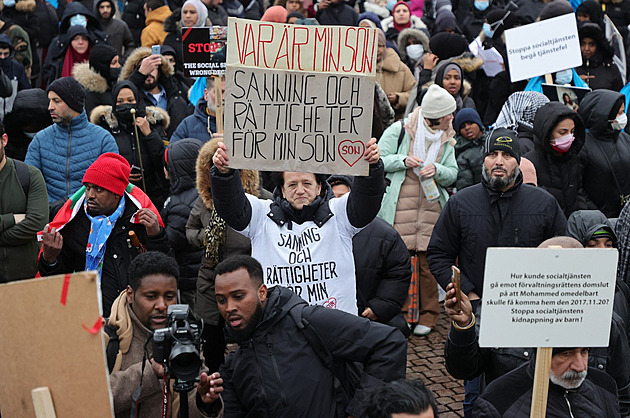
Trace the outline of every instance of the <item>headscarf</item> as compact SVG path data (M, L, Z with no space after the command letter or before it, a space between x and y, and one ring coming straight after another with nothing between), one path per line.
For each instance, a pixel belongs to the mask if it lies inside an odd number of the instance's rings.
M183 10L186 5L191 4L194 6L197 11L198 15L197 21L192 27L206 27L206 21L208 17L208 10L206 6L199 0L187 0L182 6L182 13L183 15ZM183 18L181 22L183 26Z
M404 1L400 0L402 1L397 2L393 8L392 11L392 16L394 16L396 8L401 5L402 5L408 9L409 15L409 21L405 24L401 25L396 22L395 17L393 19L393 25L396 31L399 32L406 28L408 28L412 26L411 19L411 11L408 4Z
M131 90L136 100L135 108L137 117L144 117L146 114L146 106L142 97L141 97L137 88L132 82L127 80L116 83L112 89L113 102L112 110L114 114L116 114L117 106L116 102L118 95L123 88L127 88ZM130 126L132 121L121 120L117 117L118 123L126 126Z
M435 82L440 87L444 88L443 83L444 76L451 70L456 70L459 74L461 82L460 88L458 92L453 96L456 102L457 112L463 108L463 100L461 96L461 93L464 86L464 74L461 66L454 62L450 62L443 65L436 71Z
M260 20L265 22L286 23L288 11L282 6L273 6L268 8Z
M62 69L61 77L71 77L73 68L75 64L80 63L88 62L90 54L92 41L91 37L88 32L87 29L81 26L75 25L68 30L67 37L67 47ZM71 44L73 39L80 35L84 36L88 39L89 45L86 51L82 55L75 51Z
M503 106L494 126L496 128L506 128L518 130L519 124L527 127L533 130L533 123L535 115L539 108L549 102L549 99L544 95L540 93L532 91L521 91L511 94Z

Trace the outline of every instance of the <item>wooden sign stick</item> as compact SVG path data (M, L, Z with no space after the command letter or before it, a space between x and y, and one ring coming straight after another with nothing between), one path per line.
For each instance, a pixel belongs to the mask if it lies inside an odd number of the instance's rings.
M554 84L553 80L552 75L551 73L547 73L545 76L545 83L550 84Z
M552 347L538 347L537 352L532 399L530 414L530 418L545 418L546 414L549 384L550 368L552 356Z
M222 90L222 76L213 76L214 80L215 97L216 115L216 119L217 133L223 133L223 106L222 95L223 97Z
M52 398L51 393L48 387L40 387L31 390L31 394L36 417L39 418L56 418L56 414Z

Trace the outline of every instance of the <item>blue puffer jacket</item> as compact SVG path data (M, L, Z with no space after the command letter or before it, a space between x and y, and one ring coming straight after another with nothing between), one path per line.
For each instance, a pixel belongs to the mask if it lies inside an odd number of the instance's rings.
M101 154L108 152L119 153L118 148L115 140L109 132L104 129L89 122L84 111L72 120L69 126L62 123L56 123L37 133L28 148L25 162L39 169L42 173L46 182L48 194L50 202L61 199L66 199L79 189L82 185L81 181L86 170Z
M184 138L195 138L205 143L211 139L211 135L208 131L208 124L210 124L210 129L214 134L216 131L216 120L215 116L209 116L206 112L207 102L202 99L198 102L193 114L185 118L179 125L171 137L170 143L173 143Z

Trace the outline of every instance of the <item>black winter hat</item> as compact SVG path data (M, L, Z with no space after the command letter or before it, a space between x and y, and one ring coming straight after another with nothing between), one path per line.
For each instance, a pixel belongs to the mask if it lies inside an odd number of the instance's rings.
M573 8L570 3L566 0L554 0L551 2L546 4L541 12L539 16L540 21L541 21L561 16L567 14L573 14L574 12Z
M444 60L450 58L458 56L467 51L469 51L467 39L461 35L447 32L436 33L431 39L429 44L430 49L440 60Z
M80 113L84 111L86 93L85 90L79 82L74 77L63 77L52 82L48 87L46 93L53 91L72 109Z
M493 130L486 142L485 147L485 154L487 155L495 151L502 151L507 153L514 157L520 165L521 153L517 132L506 128L498 128Z
M89 57L89 66L93 68L98 74L109 80L110 78L110 65L113 58L119 54L117 50L111 46L101 43L99 43L91 49Z
M493 39L497 38L501 36L505 30L511 29L515 26L516 22L516 16L511 11L503 9L496 9L489 12L486 17L487 22L491 25L491 28L494 29L494 34Z

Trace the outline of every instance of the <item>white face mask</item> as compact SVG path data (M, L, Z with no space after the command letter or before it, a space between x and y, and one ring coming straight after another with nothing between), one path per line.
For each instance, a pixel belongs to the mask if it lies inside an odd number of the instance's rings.
M611 124L612 129L616 130L621 131L626 128L627 122L627 116L625 113L621 113L623 114L617 116L615 120Z
M423 53L424 53L424 49L422 44L414 44L406 46L406 52L410 59L415 62L415 61L419 60Z

